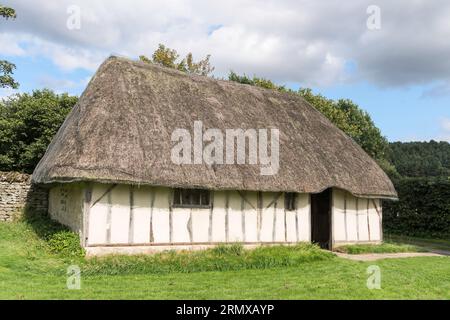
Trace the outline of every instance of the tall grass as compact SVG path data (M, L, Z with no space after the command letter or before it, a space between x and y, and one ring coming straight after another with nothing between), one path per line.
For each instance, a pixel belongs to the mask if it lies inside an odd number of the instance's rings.
M138 274L160 274L177 272L182 273L187 273L205 271L224 271L250 269L266 269L270 268L298 266L304 263L315 261L332 259L334 255L329 252L322 250L317 245L307 244L300 244L293 246L263 246L252 249L245 249L240 244L220 245L214 248L200 251L170 251L150 255L124 256L114 255L88 259L82 269L82 273L93 275Z

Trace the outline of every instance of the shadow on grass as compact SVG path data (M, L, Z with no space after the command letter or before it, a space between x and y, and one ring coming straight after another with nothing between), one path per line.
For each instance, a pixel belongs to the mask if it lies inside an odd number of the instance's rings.
M79 235L70 230L65 226L56 221L51 219L49 215L45 212L34 211L29 208L25 208L20 219L23 223L27 224L39 238L47 243L50 252L62 255L68 257L81 257L85 254L84 250L80 245L80 240Z

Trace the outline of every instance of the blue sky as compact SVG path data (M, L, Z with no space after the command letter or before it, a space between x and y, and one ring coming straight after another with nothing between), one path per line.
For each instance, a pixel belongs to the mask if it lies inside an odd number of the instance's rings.
M131 6L123 1L100 2L83 0L61 1L40 0L40 6L31 6L29 0L8 1L4 4L15 8L18 15L17 20L0 20L0 57L16 64L15 78L20 84L19 91L0 89L0 96L47 87L57 91L80 95L100 63L112 53L136 59L141 54L151 55L160 42L178 50L181 55L191 51L199 58L211 53L211 62L216 68L214 74L219 77L225 77L229 70L268 78L295 89L302 86L333 99L346 98L353 100L369 113L382 132L390 141L437 140L450 140L450 40L450 4L445 1L419 1L412 3L401 0L393 4L389 1L379 1L379 29L370 29L368 19L374 16L368 11L369 1L349 1L344 4L338 1L268 1L263 4L253 1L204 2L200 1L138 1ZM80 21L80 27L72 29L67 26L69 21Z

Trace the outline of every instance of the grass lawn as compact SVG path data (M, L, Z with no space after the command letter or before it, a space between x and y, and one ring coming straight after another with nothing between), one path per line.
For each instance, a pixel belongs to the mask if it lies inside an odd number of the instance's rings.
M388 253L411 252L423 252L427 251L424 248L412 245L405 244L383 243L378 245L368 244L359 244L347 245L338 247L333 251L351 254L356 254L377 253Z
M450 251L450 239L433 239L405 236L390 234L386 234L384 239L392 243L399 244L399 243L404 244L409 244L432 250L437 250Z
M450 257L423 257L400 259L389 259L368 263L341 259L310 245L294 247L264 248L250 252L236 246L196 253L166 253L159 256L117 257L87 260L69 252L55 253L48 239L44 240L38 228L25 222L0 223L0 299L280 299L450 299ZM66 286L66 270L72 263L81 267L81 290L69 290ZM365 284L368 278L367 267L375 264L381 268L381 289L369 290ZM70 241L64 240L71 247Z

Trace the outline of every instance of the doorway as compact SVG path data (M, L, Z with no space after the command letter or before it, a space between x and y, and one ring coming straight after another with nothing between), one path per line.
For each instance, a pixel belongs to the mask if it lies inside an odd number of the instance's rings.
M331 188L330 188L320 193L315 194L311 194L311 241L318 244L321 248L330 250L332 249L331 238Z

